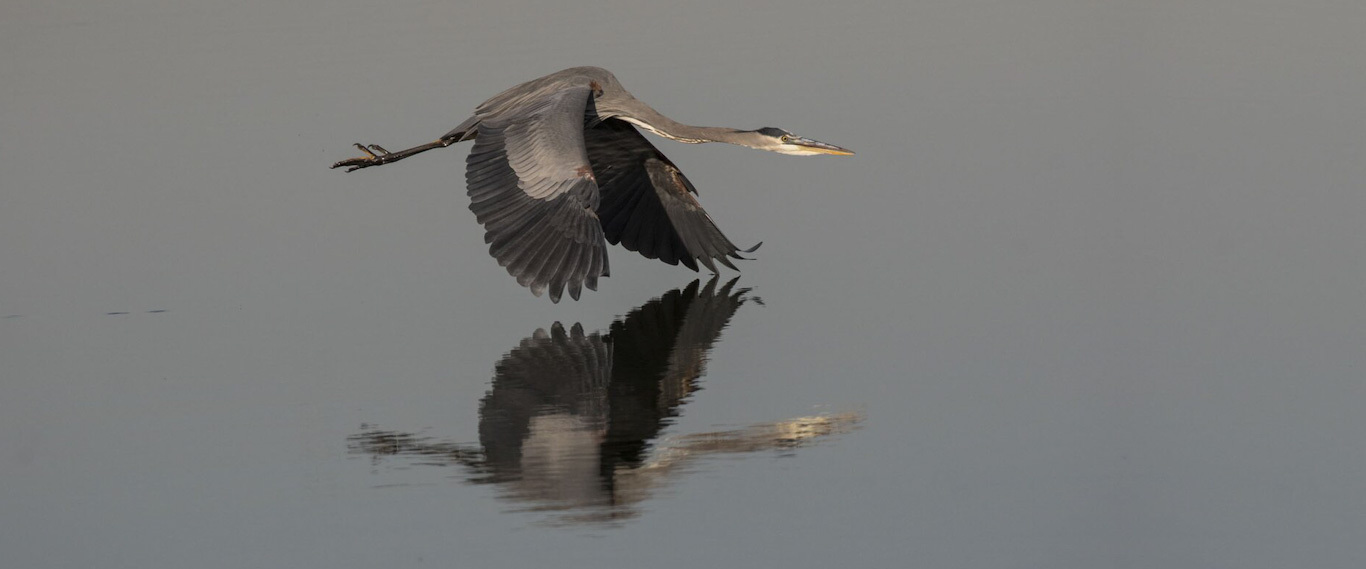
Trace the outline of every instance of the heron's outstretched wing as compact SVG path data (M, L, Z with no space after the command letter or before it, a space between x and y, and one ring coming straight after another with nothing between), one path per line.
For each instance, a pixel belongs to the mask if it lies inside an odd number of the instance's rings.
M475 145L468 157L466 177L472 210L486 230L485 239L490 245L490 253L521 284L538 296L549 289L552 301L558 302L567 285L571 297L578 300L583 286L596 291L597 277L609 274L603 230L595 212L600 195L587 154L583 137L585 111L594 90L588 84L546 88L538 95L515 107L481 107L476 113L479 123Z
M601 203L597 209L607 241L675 265L679 263L698 271L698 258L710 271L717 272L713 259L732 269L737 269L729 258L741 259L739 252L751 252L754 248L742 251L721 232L694 196L697 192L690 181L656 148L630 124L618 119L603 119L584 131L587 154L601 190Z

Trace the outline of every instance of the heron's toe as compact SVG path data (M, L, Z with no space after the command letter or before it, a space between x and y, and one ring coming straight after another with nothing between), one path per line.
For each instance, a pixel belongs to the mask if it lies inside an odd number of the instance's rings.
M368 147L359 143L354 143L353 146L363 152L366 156L351 158L334 163L330 168L334 169L342 167L347 167L347 172L381 164L384 162L384 157L391 153L378 145L371 145Z

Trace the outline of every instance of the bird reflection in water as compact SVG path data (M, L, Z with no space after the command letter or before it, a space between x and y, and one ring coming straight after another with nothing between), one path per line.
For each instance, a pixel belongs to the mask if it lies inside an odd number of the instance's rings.
M648 302L612 324L607 333L585 333L578 323L566 330L559 322L526 338L497 363L491 389L480 404L479 445L444 442L416 434L372 429L350 436L350 451L382 461L389 456L416 458L425 464L462 465L470 482L496 484L503 498L519 504L517 510L554 512L548 524L590 523L615 524L640 515L639 504L702 457L794 448L856 428L862 417L859 413L812 415L728 430L659 438L704 374L708 352L741 304L759 299L747 296L749 288L735 289L735 279L718 288L715 277L703 287L698 281Z

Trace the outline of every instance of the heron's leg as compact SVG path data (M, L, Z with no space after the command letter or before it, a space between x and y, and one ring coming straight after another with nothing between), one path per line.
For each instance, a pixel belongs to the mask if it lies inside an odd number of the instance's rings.
M330 168L348 167L346 171L350 172L359 169L391 163L436 148L444 148L457 141L453 139L445 137L434 142L395 152L390 152L378 145L371 145L367 147L358 143L353 145L367 156L346 159L335 163Z
M478 118L472 116L434 142L395 152L390 152L377 145L366 146L359 144L354 145L367 156L348 159L335 163L331 168L347 167L347 173L359 169L391 163L435 148L443 148L459 142L474 139L477 135Z

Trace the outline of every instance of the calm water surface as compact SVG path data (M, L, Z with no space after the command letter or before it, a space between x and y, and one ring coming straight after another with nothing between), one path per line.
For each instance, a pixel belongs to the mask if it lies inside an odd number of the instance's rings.
M1366 350L1366 139L1365 8L1351 2L1093 2L595 3L559 7L510 3L16 2L0 9L0 480L0 548L9 567L1076 567L1360 567L1366 564ZM688 174L717 223L738 243L766 242L755 259L715 279L612 248L613 276L580 301L553 304L518 287L488 255L463 193L464 145L350 175L326 169L360 141L398 148L433 140L502 88L575 64L610 68L636 96L681 122L751 128L774 126L857 150L855 158L796 158L721 145L657 144Z
M639 503L689 470L688 466L704 457L792 449L856 427L862 418L855 412L802 417L730 430L687 434L656 442L689 397L697 391L710 349L737 309L747 301L760 301L745 296L749 289L735 290L734 280L718 289L714 278L702 289L697 282L654 299L613 323L608 333L586 333L579 323L567 330L557 321L548 332L540 328L498 362L490 391L480 402L480 447L452 444L409 433L370 429L351 437L353 453L373 455L379 465L387 455L407 456L419 464L464 466L471 482L497 484L508 501L523 503L526 510L557 512L554 522L616 524L640 516Z

